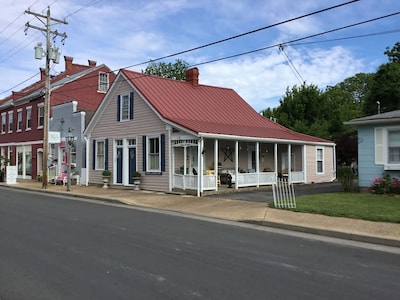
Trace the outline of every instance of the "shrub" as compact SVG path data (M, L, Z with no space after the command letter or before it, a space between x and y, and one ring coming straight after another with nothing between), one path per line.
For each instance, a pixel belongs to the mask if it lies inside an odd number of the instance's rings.
M104 170L102 173L103 176L107 177L111 176L111 171L109 170Z
M345 192L350 192L354 190L354 187L353 182L355 178L355 176L353 170L352 171L351 167L346 166L342 166L337 168L337 176L338 180L341 184Z
M399 179L395 178L391 179L389 174L383 174L385 175L381 178L376 178L372 184L370 186L370 190L372 193L379 194L387 194L391 193L398 194L400 193L400 190Z

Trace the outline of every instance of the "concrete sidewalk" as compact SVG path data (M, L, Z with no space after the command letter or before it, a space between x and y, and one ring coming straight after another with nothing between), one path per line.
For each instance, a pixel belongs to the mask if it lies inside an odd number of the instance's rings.
M104 201L122 203L129 205L172 211L249 223L310 233L391 246L400 247L400 224L367 221L361 220L304 213L299 213L278 209L268 208L266 203L228 199L230 194L226 194L226 198L200 197L154 192L115 188L104 189L98 186L85 186L73 185L68 193L65 186L48 184L47 189L43 189L40 182L20 180L14 185L0 184L1 186L20 189L24 189L47 193L55 193Z

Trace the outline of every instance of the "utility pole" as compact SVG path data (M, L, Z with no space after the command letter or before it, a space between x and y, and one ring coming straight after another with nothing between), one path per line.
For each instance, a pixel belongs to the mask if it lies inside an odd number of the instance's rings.
M39 42L35 49L35 59L41 59L44 53L46 58L45 75L46 76L45 83L44 117L43 132L43 149L42 170L43 174L42 183L42 188L46 189L48 181L48 154L49 142L48 138L49 132L49 123L50 101L50 60L53 60L54 63L58 63L60 54L57 47L51 47L50 39L50 35L53 35L53 41L58 36L62 37L62 43L67 37L66 33L61 34L56 31L52 31L50 21L56 22L57 23L68 24L65 20L61 20L50 17L50 7L48 7L46 16L26 10L25 13L35 16L44 26L44 28L32 25L27 22L25 26L25 33L29 27L40 31L44 33L46 38L46 49L44 52Z

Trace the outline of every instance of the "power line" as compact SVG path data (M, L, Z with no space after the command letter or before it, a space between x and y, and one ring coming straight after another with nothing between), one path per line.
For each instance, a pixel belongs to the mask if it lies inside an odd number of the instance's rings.
M400 14L400 10L399 12L397 12L367 20L348 25L326 31L320 33L314 34L300 38L289 41L276 44L257 49L239 53L219 58L214 59L207 61L194 64L188 66L189 68L221 61L238 57L274 48L276 48L282 45L287 46L296 45L300 45L296 42L323 35L325 34L334 32L346 29L375 21L385 18ZM131 66L119 68L122 69L127 69L133 67ZM147 63L147 62L143 63L134 65L135 66L141 65ZM120 69L116 69L109 72L116 72ZM75 88L74 90L82 89L80 88ZM361 37L362 36L357 36L353 38ZM147 76L147 74L143 74L143 76ZM98 75L92 76L94 77ZM57 91L54 92L57 93Z
M299 80L300 84L303 84L305 82L304 80L296 68L291 60L287 54L284 49L286 46L282 45L279 45L279 49L282 54L287 61L289 65L289 66L292 70L298 80Z
M190 52L211 46L241 37L261 31L268 29L294 21L307 17L327 11L343 6L351 4L361 0L354 0L347 2L316 11L300 16L283 21L270 25L253 30L237 35L223 39L213 42L200 46L195 47L187 50L182 51L155 59L151 59L152 62L161 60L172 57ZM142 65L148 63L149 61L140 63L136 64L127 67L125 68L129 68Z

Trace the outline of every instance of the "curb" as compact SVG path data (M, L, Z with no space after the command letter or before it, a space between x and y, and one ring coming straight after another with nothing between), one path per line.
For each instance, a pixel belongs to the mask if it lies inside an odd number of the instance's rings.
M336 231L307 227L290 224L281 223L269 221L242 220L241 220L240 222L270 227L300 232L330 237L349 240L368 243L400 248L400 240L392 239L382 238L371 236Z
M400 248L400 240L383 238L372 236L344 232L296 225L263 220L237 220L237 222L269 227L306 233L330 237L374 244L387 246ZM75 198L82 198L104 202L120 204L128 206L142 207L139 205L132 205L116 198L108 198L83 194L76 194L65 191L52 191L44 189L40 190L27 187L18 187L17 189L42 193L55 194L67 196ZM177 210L171 210L160 208L156 208L165 211L173 211L178 213L187 214L186 212ZM15 188L15 187L7 185L1 185L10 188ZM209 216L198 214L194 214L198 216L209 217ZM212 217L210 218L223 219L225 218Z

